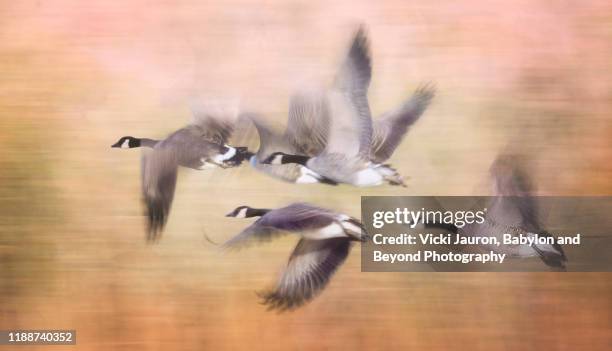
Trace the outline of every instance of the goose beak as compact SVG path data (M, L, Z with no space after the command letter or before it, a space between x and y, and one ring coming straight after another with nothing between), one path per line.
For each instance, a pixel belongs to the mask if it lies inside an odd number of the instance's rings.
M247 159L245 160L251 159L254 155L255 157L255 153L251 152L247 150L246 150L243 155L243 159Z
M120 142L116 142L116 143L110 146L113 148L119 148L121 147L121 143Z
M233 212L231 212L227 214L226 213L225 217L234 217L233 214Z
M254 156L254 153L249 151L246 147L239 147L235 149L237 149L238 161L239 164L243 162L245 160L250 160L251 157Z

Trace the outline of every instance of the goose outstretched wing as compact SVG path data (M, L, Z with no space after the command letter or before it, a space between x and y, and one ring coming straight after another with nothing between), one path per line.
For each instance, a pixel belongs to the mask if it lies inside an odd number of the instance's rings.
M318 207L303 203L295 203L288 206L270 211L264 215L238 235L223 244L224 248L229 249L247 247L253 244L269 241L274 238L291 232L298 233L302 231L313 230L324 227L331 224L336 220L333 212Z
M259 219L260 224L264 226L277 228L284 231L296 232L308 230L312 230L324 227L335 221L334 213L328 210L304 203L295 203L288 206L271 211Z
M203 138L217 144L226 144L234 131L236 113L226 109L208 107L204 106L193 106L191 107L193 118L192 126L197 127L199 132Z
M534 195L537 190L534 186L531 178L525 168L520 157L509 154L502 154L497 156L490 169L490 174L492 179L495 184L496 197L495 201L501 210L489 214L496 217L498 221L503 221L518 225L526 231L533 232L537 232L541 231L541 227L537 199ZM507 216L514 216L510 218L503 218Z
M159 238L168 218L175 191L178 167L175 155L170 150L158 149L152 151L144 150L141 164L142 192L143 200L146 206L147 222L147 239L152 242Z
M268 157L271 153L278 152L295 153L295 150L291 144L287 141L283 135L275 130L261 119L258 115L250 115L249 117L258 132L260 142L257 154L257 158L261 161Z
M255 222L237 235L222 244L221 248L227 251L238 250L273 240L273 239L287 234L288 233L277 228L260 225L259 223Z
M325 152L345 154L349 156L359 156L365 159L369 158L372 136L372 121L367 96L367 92L371 78L371 65L368 40L364 29L360 28L355 35L352 44L335 80L332 88L328 94L328 98L331 120L329 140Z
M301 91L296 93L290 98L288 116L286 135L287 140L295 147L297 151L305 155L311 156L315 156L319 154L325 149L329 135L330 118L329 109L325 95L321 92L313 91Z
M370 153L370 158L373 162L382 163L390 158L403 139L411 125L417 121L430 104L435 94L435 90L433 86L429 85L421 85L413 94L409 100L405 102L397 109L386 113L374 121L372 143L372 147Z
M270 309L286 310L298 307L309 301L322 291L338 268L347 258L351 244L348 238L334 238L322 240L315 240L301 239L290 256L288 264L275 289L261 294L264 304L268 305Z

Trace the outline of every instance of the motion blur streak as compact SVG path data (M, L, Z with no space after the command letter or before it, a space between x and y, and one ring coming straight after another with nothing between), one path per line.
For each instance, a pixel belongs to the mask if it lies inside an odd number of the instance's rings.
M284 314L266 313L253 291L275 283L269 272L278 271L295 241L290 237L231 257L217 254L203 234L220 243L238 232L245 224L223 217L226 212L242 204L273 208L304 200L358 216L360 195L487 195L489 188L480 183L498 152L509 148L531 159L533 177L542 195L612 195L612 126L610 115L612 108L612 3L606 1L433 2L429 1L202 1L14 1L0 3L0 329L77 329L79 350L180 348L189 350L386 349L443 350L465 348L481 350L528 350L532 349L605 350L610 346L612 280L609 274L419 274L359 273L359 254L355 251L321 296L300 310ZM162 137L190 119L189 101L214 97L241 98L242 104L284 123L290 92L306 83L323 84L332 77L356 23L365 22L372 42L373 76L369 96L374 116L407 97L420 81L436 82L438 96L390 161L408 179L408 188L384 187L371 189L310 187L284 184L246 167L222 172L181 172L173 210L163 243L154 247L143 244L144 220L139 194L139 151L116 152L108 146L122 135Z

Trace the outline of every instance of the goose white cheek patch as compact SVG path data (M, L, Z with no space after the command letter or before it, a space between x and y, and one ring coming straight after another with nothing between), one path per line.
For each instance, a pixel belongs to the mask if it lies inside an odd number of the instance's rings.
M227 145L224 146L228 148L228 151L223 154L220 154L213 157L213 161L218 163L222 163L225 161L230 159L235 156L236 152L236 149Z
M121 145L121 148L125 149L129 148L129 139L126 139L126 141L125 139Z

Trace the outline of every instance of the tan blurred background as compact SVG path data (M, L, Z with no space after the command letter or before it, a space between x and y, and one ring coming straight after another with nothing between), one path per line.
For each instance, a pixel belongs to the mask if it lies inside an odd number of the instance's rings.
M542 195L612 195L612 117L612 4L608 1L459 1L442 4L430 1L160 1L3 1L0 6L0 329L77 329L78 350L234 350L381 349L438 350L609 350L612 343L612 282L610 273L577 274L531 273L495 274L361 273L357 248L326 289L314 302L290 314L268 313L253 292L272 285L295 243L292 237L235 255L219 255L204 236L220 242L235 234L250 221L224 218L224 214L238 205L272 207L303 200L359 215L359 195L486 195L486 170L500 149L527 155ZM139 190L140 151L109 148L122 135L161 137L185 124L190 118L188 103L196 99L239 99L242 104L284 124L289 94L298 86L329 83L357 23L367 24L372 44L373 77L369 100L376 115L401 103L421 81L435 81L439 95L390 161L410 179L408 188L383 187L372 189L287 185L247 168L210 172L184 171L180 174L172 214L160 244L146 246Z

